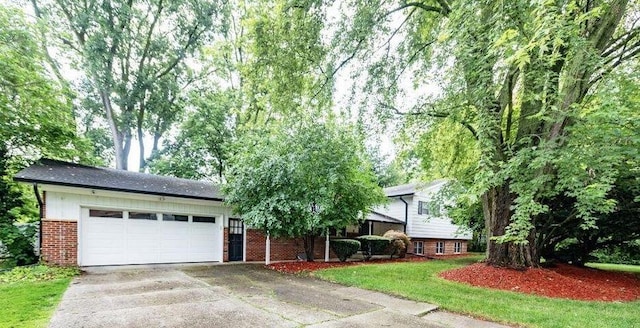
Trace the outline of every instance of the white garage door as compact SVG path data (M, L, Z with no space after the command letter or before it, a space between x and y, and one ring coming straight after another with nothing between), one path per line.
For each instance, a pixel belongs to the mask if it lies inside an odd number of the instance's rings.
M162 214L139 211L84 209L81 222L80 251L80 265L87 266L98 265L169 263L217 261L221 261L220 236L221 217L211 216Z

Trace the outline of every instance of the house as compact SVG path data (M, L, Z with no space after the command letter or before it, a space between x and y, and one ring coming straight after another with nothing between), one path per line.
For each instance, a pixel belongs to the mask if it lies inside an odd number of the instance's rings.
M373 234L380 235L389 230L399 230L404 232L412 239L412 244L408 252L418 255L434 256L441 255L462 254L467 252L468 241L472 239L472 231L451 223L451 219L447 217L439 217L430 213L427 204L432 198L445 184L447 180L437 180L427 184L408 184L385 188L384 193L390 199L388 204L375 208L367 217L366 221L360 226L360 234Z
M246 261L265 261L266 236L260 231L246 228L238 217L232 215L231 208L225 205L218 187L211 183L118 170L44 159L17 173L14 180L32 185L40 206L41 234L41 256L44 261L60 265L76 265L83 266L164 263ZM305 249L300 241L292 239L270 239L270 260L292 260ZM316 257L323 258L325 242L319 239L315 245Z

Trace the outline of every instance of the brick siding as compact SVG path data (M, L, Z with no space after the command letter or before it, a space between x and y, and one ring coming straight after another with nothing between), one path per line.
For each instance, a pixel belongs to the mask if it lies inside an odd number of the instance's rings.
M304 253L304 245L302 239L298 238L294 239L286 238L271 238L271 246L270 261L295 260L298 253ZM266 237L260 230L248 229L246 235L246 261L265 261L265 249ZM325 245L325 241L324 237L319 237L315 239L314 252L314 259L319 260L324 259ZM330 251L330 257L335 257L334 253Z
M69 221L42 220L42 253L41 257L44 262L57 265L66 266L74 266L78 264L77 259L77 247L78 243L77 236L77 222Z
M446 255L463 254L467 253L468 240L455 240L437 239L411 238L411 244L409 248L408 253L414 253L413 242L418 241L423 241L423 251L425 256L437 256ZM436 254L436 242L444 242L444 254ZM454 253L454 242L461 242L461 253Z

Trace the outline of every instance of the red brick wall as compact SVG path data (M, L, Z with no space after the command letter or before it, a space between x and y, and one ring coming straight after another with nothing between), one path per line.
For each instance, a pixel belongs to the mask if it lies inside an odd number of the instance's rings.
M423 241L423 249L424 255L429 256L453 255L458 253L454 253L454 242L461 242L461 251L459 254L463 254L467 253L467 248L468 240L457 240L435 239L411 238L411 244L409 248L408 253L414 253L414 249L413 244L414 241ZM444 254L436 254L436 243L440 241L444 242Z
M65 221L42 220L42 252L41 256L43 261L47 263L66 266L72 266L77 265L77 222Z
M304 253L304 246L303 241L299 238L295 239L283 238L271 238L271 254L270 261L295 260L298 253ZM266 237L260 230L248 229L245 237L246 239L246 261L265 261L265 249ZM315 242L314 251L314 258L317 260L324 259L325 245L325 241L324 237L318 237ZM335 257L332 251L330 257Z

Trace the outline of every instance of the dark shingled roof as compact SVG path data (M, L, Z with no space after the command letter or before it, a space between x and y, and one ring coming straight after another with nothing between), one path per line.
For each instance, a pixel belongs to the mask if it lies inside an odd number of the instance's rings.
M38 162L20 171L14 176L14 180L22 182L47 184L85 188L155 195L197 199L222 201L223 199L218 187L210 182L199 181L134 172L105 168L101 168L47 159L42 159Z

